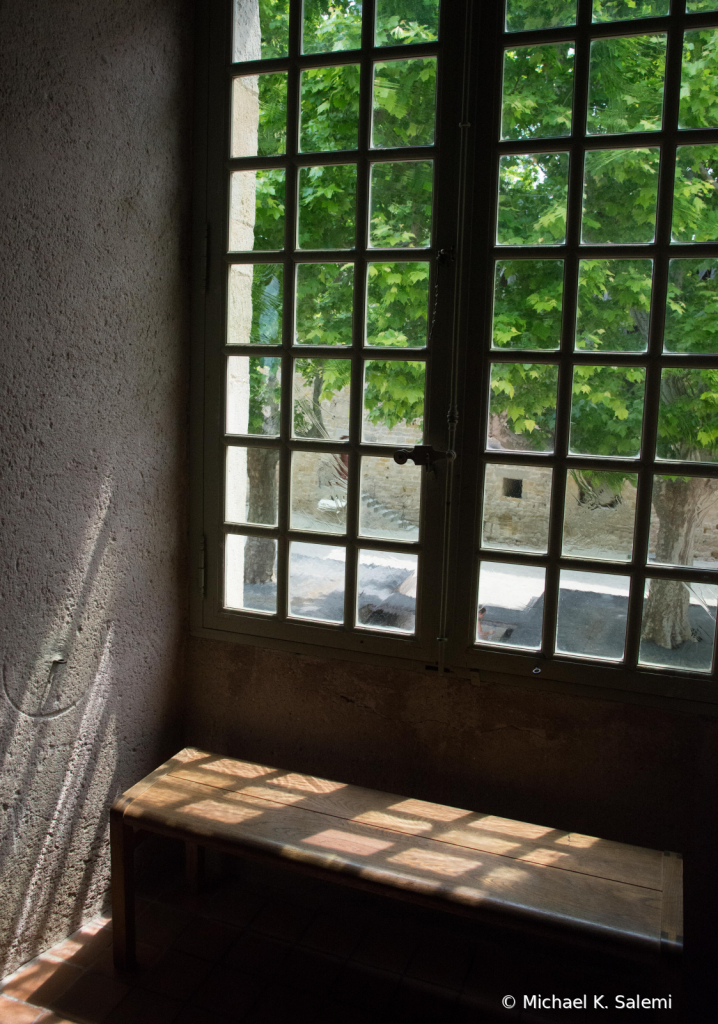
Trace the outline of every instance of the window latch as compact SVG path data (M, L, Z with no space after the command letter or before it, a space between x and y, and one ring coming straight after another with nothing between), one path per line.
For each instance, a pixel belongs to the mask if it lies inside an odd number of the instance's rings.
M437 450L431 445L418 445L410 449L400 449L394 453L393 457L395 462L399 465L404 465L410 460L414 462L417 466L423 465L429 469L433 467L434 463L445 459L452 462L456 457L456 453L452 450L443 451Z

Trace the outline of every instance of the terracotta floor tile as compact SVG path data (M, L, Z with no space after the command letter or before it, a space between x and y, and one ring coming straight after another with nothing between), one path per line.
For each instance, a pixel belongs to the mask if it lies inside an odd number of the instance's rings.
M77 1024L77 1021L71 1021L67 1018L61 1016L51 1011L45 1011L41 1015L35 1022L35 1024Z
M270 993L259 999L256 1005L243 1020L247 1024L312 1024L316 1021L319 1010L319 1003L316 997L307 992L295 991L288 988L280 992ZM337 1024L342 1020L338 1017Z
M365 931L357 947L352 954L351 959L356 962L391 972L402 973L418 946L422 936L413 929L405 926L392 924L391 921L374 921Z
M329 956L320 952L299 947L292 949L282 967L280 976L282 985L286 985L290 988L298 990L313 992L316 997L323 999L328 993L342 966L342 961L335 957Z
M136 971L121 971L115 967L113 957L113 950L111 946L103 951L92 966L93 970L109 977L117 977L128 980L131 985L137 976ZM143 970L150 969L162 956L165 950L160 946L155 946L139 942L136 947L136 956L139 969Z
M356 914L340 915L322 914L312 922L302 937L303 944L340 957L348 957L356 948L361 938L365 928L365 922Z
M236 941L222 960L223 965L259 978L280 979L290 948L287 944L257 932L247 931Z
M128 992L128 986L118 979L110 978L92 970L88 970L68 989L52 1003L52 1008L55 1012L93 1024L100 1024Z
M29 1006L24 1003L19 1002L0 996L0 1020L1 1024L33 1024L41 1011L36 1007Z
M345 1003L363 1011L383 1011L390 1003L400 980L398 975L350 962L341 969L331 989L330 997L333 1001Z
M168 946L176 936L187 928L191 916L175 908L159 903L152 903L139 918L137 922L137 937L138 941L157 946Z
M459 990L465 981L470 966L476 954L476 947L469 942L456 939L447 933L438 933L425 936L414 953L406 970L406 975L410 978L441 987Z
M77 980L82 973L80 969L65 962L58 962L41 957L31 963L23 969L10 981L3 986L4 993L17 999L29 1002L40 1007L49 1007L59 995Z
M86 967L91 965L98 957L112 942L112 930L111 923L106 920L100 925L87 925L77 931L61 943L51 948L46 955L67 961L76 966Z
M229 1017L242 1018L253 1007L258 997L269 987L266 980L222 966L216 966L195 992L191 999L192 1006L213 1011L217 1014L223 1014Z
M185 1001L189 998L209 974L212 969L212 963L189 955L178 950L169 949L153 966L137 973L136 987Z
M173 948L200 958L211 961L219 960L228 950L241 934L240 929L231 926L223 922L195 915L190 921L185 931L178 934L172 944Z
M420 985L405 980L395 992L391 1006L395 1019L412 1022L412 1024L434 1024L439 1021L445 1024L452 1022L457 1012L457 994L453 991L439 988L428 984Z
M182 1005L180 1001L155 993L136 989L132 989L105 1020L107 1024L173 1024L180 1011Z
M251 928L276 938L292 942L299 940L312 922L313 913L305 908L284 902L277 902L264 907L252 922Z

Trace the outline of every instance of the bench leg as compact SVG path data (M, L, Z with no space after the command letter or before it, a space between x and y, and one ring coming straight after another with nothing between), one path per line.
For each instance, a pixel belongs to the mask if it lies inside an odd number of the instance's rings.
M113 957L115 966L122 970L133 970L136 966L135 891L134 881L134 851L135 841L133 829L125 824L121 813L111 812L111 867L113 946Z
M185 841L185 878L187 883L196 894L199 890L203 875L204 869L204 860L205 848L196 843L189 841Z

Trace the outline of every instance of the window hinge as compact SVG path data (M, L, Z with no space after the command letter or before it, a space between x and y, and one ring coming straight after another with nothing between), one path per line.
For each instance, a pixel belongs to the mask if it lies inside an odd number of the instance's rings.
M206 536L203 535L200 542L199 549L198 572L198 585L201 596L204 597L206 593Z

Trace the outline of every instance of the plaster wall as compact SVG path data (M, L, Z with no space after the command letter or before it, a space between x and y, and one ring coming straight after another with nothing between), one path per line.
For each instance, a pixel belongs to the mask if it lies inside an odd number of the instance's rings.
M4 0L0 5L0 190L3 196L0 259L0 431L0 595L0 977L68 933L106 901L109 876L107 808L114 796L157 764L179 742L177 713L185 622L185 503L187 289L192 51L191 0L115 0L101 5L87 0Z

